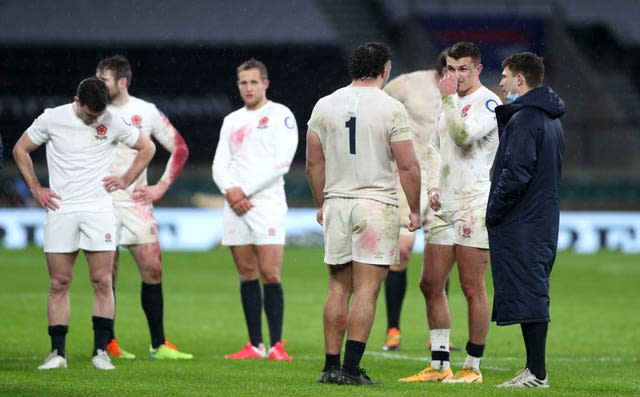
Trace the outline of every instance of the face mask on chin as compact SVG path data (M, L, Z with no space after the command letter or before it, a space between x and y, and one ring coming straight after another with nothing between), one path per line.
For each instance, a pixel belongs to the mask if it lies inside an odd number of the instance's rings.
M511 91L514 87L516 80L515 82L515 77L510 88L507 92L505 96L505 102L508 104L514 102L520 95L516 92L518 91L512 93Z

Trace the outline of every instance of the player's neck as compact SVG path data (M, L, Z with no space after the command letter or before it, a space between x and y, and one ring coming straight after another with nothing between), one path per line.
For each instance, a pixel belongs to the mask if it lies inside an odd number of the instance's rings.
M368 87L381 89L382 85L382 79L380 78L372 79L374 78L368 78L364 79L355 79L353 80L351 85L355 87Z
M117 96L110 101L110 104L116 106L122 106L128 103L131 97L130 96L127 91L121 91Z

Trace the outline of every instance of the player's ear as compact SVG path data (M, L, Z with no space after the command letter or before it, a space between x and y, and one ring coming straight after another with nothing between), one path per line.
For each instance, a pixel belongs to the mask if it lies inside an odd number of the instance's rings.
M270 83L269 79L263 79L263 84L266 90L268 88Z

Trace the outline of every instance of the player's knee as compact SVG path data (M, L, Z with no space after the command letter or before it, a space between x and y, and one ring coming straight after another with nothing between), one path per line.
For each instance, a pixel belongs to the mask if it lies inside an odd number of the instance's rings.
M281 282L280 275L278 274L262 274L262 279L264 284L277 284Z
M50 289L52 294L58 294L66 292L68 290L71 283L72 277L60 275L56 275L51 277Z
M112 289L112 277L110 273L106 273L102 274L96 274L91 276L91 281L93 286L96 291L107 291Z

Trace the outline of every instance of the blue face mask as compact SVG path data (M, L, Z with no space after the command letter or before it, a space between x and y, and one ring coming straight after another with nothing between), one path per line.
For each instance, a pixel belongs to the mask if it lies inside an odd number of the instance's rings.
M512 83L512 85L508 92L506 93L505 98L505 102L507 103L511 103L515 101L520 96L517 92L517 90L513 93L510 91L514 88L515 82L515 77Z

